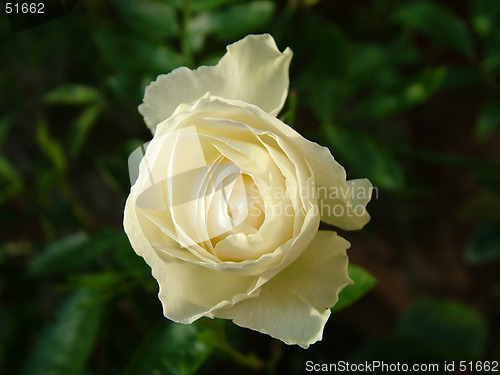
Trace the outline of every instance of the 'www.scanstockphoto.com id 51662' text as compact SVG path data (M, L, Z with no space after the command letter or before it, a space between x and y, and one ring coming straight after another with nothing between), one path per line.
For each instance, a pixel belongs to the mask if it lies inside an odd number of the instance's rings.
M354 371L359 372L382 372L387 373L418 372L422 373L425 372L463 372L472 373L485 371L488 372L499 372L499 365L498 361L444 361L440 363L404 363L400 362L392 363L383 361L373 360L374 361L356 362L340 361L333 363L317 363L313 361L307 361L305 364L305 370L308 372L350 372Z

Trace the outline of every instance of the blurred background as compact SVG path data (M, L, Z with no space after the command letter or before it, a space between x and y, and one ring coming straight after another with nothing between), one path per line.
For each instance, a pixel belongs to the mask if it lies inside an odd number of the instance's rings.
M248 1L240 0L81 0L70 10L49 22L14 33L4 11L0 15L0 374L207 374L228 371L246 374L304 374L308 360L320 363L383 361L390 363L438 363L442 373L444 361L468 361L466 373L481 373L476 361L500 361L500 4L499 0L441 1L368 0L351 1L329 0ZM341 233L350 241L351 274L358 284L342 293L345 303L335 308L321 340L306 351L222 321L205 319L188 326L174 324L163 318L156 284L143 260L134 254L122 229L123 208L130 186L126 161L131 151L152 137L137 110L145 88L157 75L181 66L215 64L225 51L225 46L251 33L271 32L281 51L288 46L294 51L290 75L290 93L282 119L306 137L328 147L352 178L368 177L378 189L368 208L373 220L360 232Z

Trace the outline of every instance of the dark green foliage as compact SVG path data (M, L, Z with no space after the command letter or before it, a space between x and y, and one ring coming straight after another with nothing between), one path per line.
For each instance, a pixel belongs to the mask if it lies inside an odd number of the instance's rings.
M36 347L28 361L24 374L29 375L48 374L59 375L73 375L82 374L84 367L93 347L98 330L102 306L95 300L96 296L90 292L83 290L72 295L59 310L55 322L44 328Z
M427 350L436 352L438 358L441 353L445 359L461 359L465 360L478 359L483 351L485 344L487 332L486 322L480 314L467 306L452 300L441 300L426 298L422 298L415 301L409 309L401 318L398 325L398 334L403 337L418 342L423 346L428 346Z
M129 0L117 0L113 2L116 7L129 27L146 36L161 39L167 37L176 37L180 32L180 28L175 9L171 6L171 2L166 0L149 0L145 1Z
M59 274L66 274L71 271L80 269L84 267L95 260L106 252L117 251L123 248L129 249L126 235L106 229L99 233L94 234L90 236L81 232L67 236L61 239L52 242L47 246L32 260L28 271L31 276L38 277L44 277Z
M0 374L105 375L227 373L303 374L306 360L333 364L339 360L419 363L468 360L500 360L500 310L498 269L500 258L500 0L447 1L215 0L83 0L63 16L39 26L14 33L4 12L0 16L0 188ZM165 74L178 67L217 63L227 45L251 33L271 32L281 51L288 46L293 50L289 98L279 117L309 139L328 147L351 178L369 178L377 190L368 208L372 221L360 232L338 233L351 241L349 273L355 284L343 289L321 341L305 351L230 324L225 333L223 321L204 319L190 326L164 320L157 285L146 262L133 251L122 227L123 209L129 190L128 155L152 137L137 110L146 86L160 74Z
M207 37L214 35L220 42L229 42L239 39L247 34L260 29L269 22L273 14L274 8L273 2L269 1L254 1L246 4L238 4L222 10L217 10L210 12L201 12L188 23L187 28L187 34L188 42L193 51L199 52L203 47Z
M349 263L349 268L348 273L354 284L348 286L341 292L339 297L339 301L332 309L333 312L338 311L350 305L358 300L362 297L374 287L376 283L376 279L369 272L358 266Z
M451 11L437 2L425 1L416 1L403 6L395 12L396 19L402 23L429 37L455 49L465 54L471 54L473 49L472 40L466 25L464 21L452 14Z
M460 361L477 361L481 359L481 354L485 347L487 331L485 319L478 312L463 304L453 300L442 300L425 297L418 299L402 314L394 334L388 338L369 340L354 351L351 358L352 362L369 361L378 361L382 358L390 363L424 364L435 363L439 364L439 373L445 373L443 366L445 361L451 362L455 361L457 370ZM379 370L380 374L385 373Z
M152 374L185 375L194 374L206 360L214 348L205 341L200 340L201 329L194 325L180 325L164 322L159 327L155 327L152 333L151 337L146 338L139 348L135 357L132 359L125 372L126 375L145 375Z
M466 248L465 255L467 261L473 264L482 264L492 262L500 259L500 223L496 222L490 222L482 225L475 231L469 243Z
M393 156L373 139L351 129L325 125L324 128L325 135L332 151L342 163L346 163L352 167L351 172L356 176L364 176L368 178L373 182L375 186L391 190L401 189L404 185L404 173L400 165Z

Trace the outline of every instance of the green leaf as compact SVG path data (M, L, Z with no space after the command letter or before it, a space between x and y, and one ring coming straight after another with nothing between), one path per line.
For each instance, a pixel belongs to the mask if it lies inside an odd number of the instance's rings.
M347 75L350 61L349 56L350 50L349 41L341 28L328 20L318 16L308 16L303 27L307 30L304 36L306 44L302 46L303 50L301 52L307 56L307 60L310 69L319 72L323 75L327 75L337 78L343 78Z
M483 107L480 112L476 124L475 135L479 140L483 140L488 138L494 133L500 129L500 100L493 100L487 102Z
M349 88L346 83L336 78L328 76L321 76L320 74L316 74L314 70L310 70L301 76L300 87L302 88L300 97L304 97L311 108L313 109L316 116L323 123L333 121L342 107L343 102L348 92Z
M484 57L482 62L482 66L485 72L490 74L499 70L500 68L500 29L495 29L489 38L485 41L484 52Z
M193 12L198 13L210 11L216 10L215 9L230 5L237 3L240 3L244 0L197 0L192 2L191 8Z
M474 233L465 250L465 258L468 263L473 264L483 264L497 261L500 257L500 222L492 222L481 225Z
M75 262L75 260L81 261L83 254L84 258L88 253L81 251L84 245L88 243L88 236L84 233L80 232L80 233L73 234L51 243L42 250L31 262L29 266L29 274L33 276L38 276L55 273L59 271L66 271L66 267L69 266L69 270L71 270L71 262Z
M92 87L84 85L78 84L65 84L67 85L60 86L47 93L44 97L45 102L50 104L73 105L79 105L95 103L101 100L101 95L98 90Z
M479 36L484 37L491 35L494 31L498 29L498 25L500 21L500 3L496 0L474 0L472 3L472 11L473 13L472 22L474 29Z
M114 0L113 2L118 9L126 23L135 30L147 36L157 38L173 37L179 34L180 30L176 13L174 9L170 6L169 1L163 0Z
M367 293L374 287L376 283L376 279L367 271L361 267L349 263L348 272L350 277L354 282L354 284L348 286L343 289L339 296L339 300L336 305L332 308L332 312L338 311L352 304L361 298Z
M404 5L395 12L396 19L404 25L413 29L454 49L467 55L471 55L473 50L472 39L465 23L451 12L448 8L436 2L424 1L416 1Z
M92 289L99 290L108 289L117 286L125 280L126 276L122 274L114 272L106 272L108 273L90 274L81 275L73 276L69 276L68 283L73 287L80 289Z
M476 32L480 37L483 43L483 60L482 65L485 72L492 73L500 69L500 29L498 26L500 23L500 3L495 0L475 0L472 4L472 24Z
M127 236L123 232L119 240L119 245L114 247L114 250L112 254L113 269L118 269L121 275L129 276L133 278L148 292L156 294L158 291L158 284L155 279L151 275L151 269L141 256L137 255L131 246Z
M429 99L441 86L446 75L446 71L444 67L437 67L439 68L425 69L417 74L400 87L386 92L375 92L369 97L362 101L355 109L352 116L357 119L380 119L404 110L422 103Z
M160 327L156 328L152 336L147 339L140 347L132 359L125 372L126 375L152 375L156 374L169 375L185 375L194 374L197 372L213 351L213 347L205 340L199 340L204 331L194 324L186 325L167 322L163 322Z
M78 233L70 235L47 245L31 262L28 269L28 274L34 277L47 276L57 274L64 274L83 267L92 262L100 255L116 247L125 245L122 234L109 230L103 230L91 236L84 233Z
M443 67L439 67L435 68L425 69L413 77L403 90L403 99L404 107L408 108L422 103L429 99L440 87L446 74L446 69Z
M357 90L369 88L386 89L392 88L400 79L399 75L390 60L389 52L386 46L378 45L374 43L353 44L352 51L352 58L349 67L349 76L351 82L355 85Z
M137 103L141 102L144 95L144 89L152 80L156 79L156 73L134 74L130 74L125 70L118 71L114 74L106 77L105 82L106 88L109 89L111 99L113 103L116 103L125 108L132 108L137 106Z
M458 89L467 88L483 84L484 77L483 76L481 70L476 68L462 65L446 65L446 75L441 86L446 89Z
M122 32L101 30L95 34L96 42L104 59L112 69L116 72L123 70L127 71L148 73L154 75L166 73L180 66L186 65L183 57L173 49L163 42L155 42Z
M350 128L337 127L327 124L323 126L323 131L333 155L343 163L350 166L355 175L362 176L369 178L376 187L383 188L390 190L397 190L403 188L405 181L405 177L402 167L396 159L385 149L370 138L362 134L356 132Z
M216 17L216 26L215 33L221 41L232 41L251 32L256 32L270 21L275 9L275 4L271 1L254 1L247 4L235 5L220 13Z
M14 167L10 164L6 158L0 157L0 205L9 200L13 198L21 193L23 189L23 182L21 177Z
M73 124L70 132L70 151L73 157L79 154L86 140L91 129L96 122L101 113L103 108L101 104L96 104L86 108L80 115Z
M124 164L123 161L129 156L127 155L120 159L112 156L105 158L99 158L96 165L99 172L104 181L114 190L120 193L128 193L130 189L130 178L126 161Z
M401 318L398 324L398 332L404 337L420 342L433 349L434 352L441 353L446 358L455 358L463 360L479 358L486 343L487 325L484 319L479 313L458 301L427 298L418 298Z
M60 174L64 173L66 169L66 158L63 149L58 140L53 137L49 132L48 124L44 120L39 120L37 128L37 140L40 148L50 160L56 172Z
M301 26L305 31L300 37L300 43L291 46L297 55L303 57L303 61L296 60L297 64L306 63L308 67L296 82L301 97L314 111L318 119L322 122L332 121L342 105L350 87L346 80L349 64L349 45L347 39L340 28L320 16L309 16Z
M80 375L92 350L94 340L98 331L101 314L101 306L93 302L94 294L87 291L81 291L71 296L59 310L56 322L46 327L42 333L37 346L28 361L24 374L29 375Z
M187 31L187 35L191 49L196 52L200 51L204 46L206 38L210 35L215 35L220 41L227 42L233 42L239 38L249 33L256 32L269 22L274 12L275 6L273 2L269 1L254 1L249 3L235 5L219 11L207 13L202 13L190 20Z

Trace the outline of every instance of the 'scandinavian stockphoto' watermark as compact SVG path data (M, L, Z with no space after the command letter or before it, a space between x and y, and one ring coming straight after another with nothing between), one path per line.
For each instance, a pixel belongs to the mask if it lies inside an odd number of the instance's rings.
M298 196L317 202L313 207L315 216L362 217L367 215L366 206L360 203L353 205L352 200L359 202L378 198L378 188L371 186L315 186L308 180L305 186L268 186L260 187L254 183L246 186L243 181L242 173L238 166L220 157L210 161L204 153L200 137L194 125L161 135L155 146L170 150L170 154L178 157L163 161L163 168L151 168L154 162L145 155L149 142L136 149L129 157L129 173L132 186L137 181L141 160L148 176L137 197L137 206L150 210L166 210L175 207L194 214L201 214L207 211L207 207L215 204L221 209L218 216L219 224L216 231L204 232L196 232L197 236L193 238L185 235L185 223L174 222L174 226L181 246L186 247L195 243L205 242L231 231L243 222L248 216L260 218L263 214L277 216L283 215L292 217L296 215L298 210L305 214L305 208L293 204ZM287 200L286 205L270 204L263 208L263 202L281 202ZM198 190L190 191L193 186L192 181L202 181ZM329 204L331 200L340 200L347 201L347 204ZM239 200L230 199L231 195L237 189ZM158 155L159 150L155 150L152 155Z

